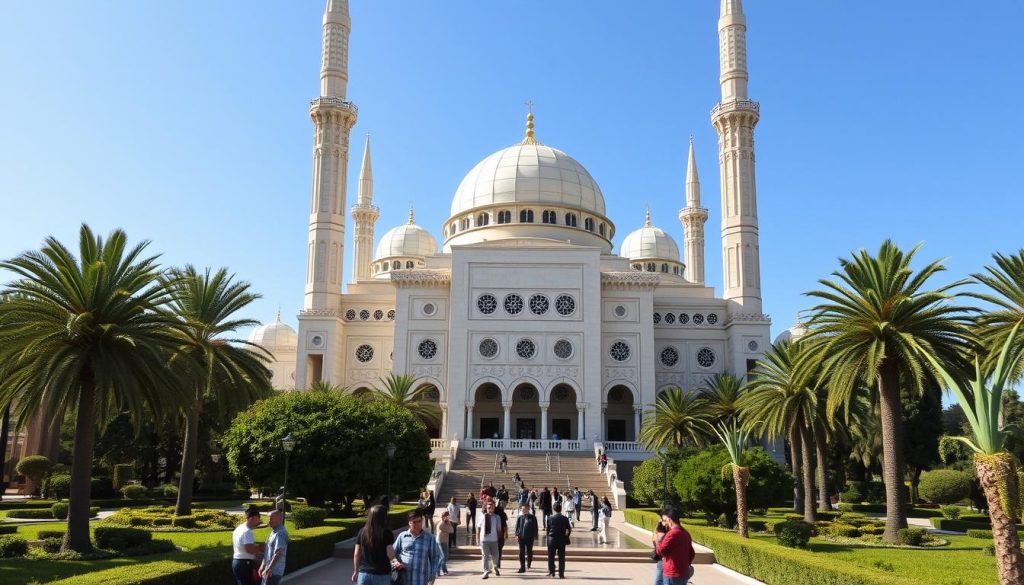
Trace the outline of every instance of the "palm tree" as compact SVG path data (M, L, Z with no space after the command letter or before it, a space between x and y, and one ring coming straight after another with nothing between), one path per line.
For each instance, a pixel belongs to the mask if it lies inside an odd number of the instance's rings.
M653 451L670 446L678 449L684 445L697 446L703 445L711 434L710 420L711 416L705 399L698 393L686 393L678 388L670 388L663 392L656 401L654 410L644 414L640 435L640 441L648 450Z
M434 388L430 385L424 385L417 387L418 378L410 374L398 374L390 373L387 378L380 379L381 387L374 389L374 397L409 411L426 425L437 424L440 418L439 410L435 404L427 400L427 393Z
M989 287L997 294L966 292L965 294L985 301L995 305L997 309L981 314L978 319L981 340L986 350L985 354L992 360L1007 340L1012 338L1010 332L1014 326L1024 320L1024 248L1013 255L1008 256L998 253L993 255L997 266L985 266L985 273L976 273L971 275L976 281ZM1024 369L1024 360L1019 359L1009 365L1011 369L1011 379L1020 379ZM1024 355L1024 336L1013 341L1012 355ZM993 363L983 364L990 367Z
M722 422L712 428L714 432L724 445L730 457L731 462L727 467L731 468L736 495L737 515L737 531L744 538L748 538L746 491L750 473L749 467L744 466L744 452L749 442L751 430L741 428L737 425L737 421L733 419L728 427Z
M90 479L98 419L108 412L128 411L139 422L148 408L160 413L176 409L182 398L180 384L166 364L177 344L174 319L163 309L170 299L167 283L161 280L156 256L143 257L148 241L129 248L125 232L116 229L104 240L84 224L80 230L78 258L54 237L47 237L41 250L27 252L11 260L0 262L0 268L14 273L18 279L6 285L7 299L0 306L0 362L6 366L0 383L0 404L11 405L17 419L26 420L40 411L58 415L75 411L76 435L73 447L69 515L61 550L85 553L92 551L89 530Z
M933 289L925 288L930 278L945 269L941 261L932 262L916 272L909 266L920 245L905 254L893 241L885 240L875 257L863 250L840 262L841 269L833 273L837 280L819 280L825 289L806 293L823 301L814 308L805 342L813 343L813 353L822 366L822 376L828 380L830 414L867 386L877 388L884 456L882 463L887 502L885 541L895 543L898 539L898 530L906 526L906 500L903 495L904 471L901 417L900 380L908 381L911 390L920 394L925 377L923 354L931 354L945 364L960 364L959 354L968 336L966 309L950 303L952 296L949 291L963 283L958 281Z
M215 395L221 414L239 412L257 400L268 396L273 392L270 373L265 364L269 361L269 354L261 347L244 340L225 337L240 328L258 325L258 321L233 317L260 297L249 291L249 282L233 282L233 277L223 268L213 273L207 268L202 274L191 265L172 271L167 282L172 294L171 306L179 321L179 344L172 364L183 372L191 399L184 408L185 427L179 486L175 515L190 515L198 448L199 426L205 398Z
M794 475L802 478L803 488L802 504L805 521L812 523L816 520L814 494L814 441L812 425L817 413L817 394L797 363L804 358L801 354L801 342L781 341L773 346L759 362L745 394L739 399L738 403L742 417L747 423L746 428L750 431L754 420L772 437L784 436L788 438L794 451L793 458Z
M945 383L954 393L974 434L974 440L964 437L954 437L973 451L976 471L987 500L992 527L997 564L1001 585L1024 583L1024 557L1021 552L1021 544L1015 523L1021 512L1020 494L1014 456L1005 449L1005 442L1009 432L1001 425L1002 395L1014 363L1021 355L1019 331L1023 322L1019 321L1007 332L1001 351L997 354L995 367L986 370L980 357L975 358L975 373L972 380L964 382L957 376L949 372L941 362L930 354L926 355Z
M745 389L741 381L738 377L725 373L719 373L707 378L701 389L712 416L719 422L729 422L736 418L738 411L737 402Z
M322 380L312 383L308 388L309 391L314 392L341 393L346 393L348 389L346 386L333 384L333 383L327 381Z

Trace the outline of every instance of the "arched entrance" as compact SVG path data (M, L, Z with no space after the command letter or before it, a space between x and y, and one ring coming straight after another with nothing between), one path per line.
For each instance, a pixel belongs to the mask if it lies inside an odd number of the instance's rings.
M521 439L540 439L541 427L540 391L531 383L523 383L516 386L512 394L512 401L510 405L509 419L510 423L510 432L505 435L506 438Z
M604 411L604 441L637 441L639 430L639 411L634 401L633 392L629 387L622 385L616 385L608 389Z
M422 408L423 415L421 419L424 423L428 436L432 439L441 438L442 434L442 411L440 407L440 392L438 388L432 384L428 383L419 386L416 391L423 390L417 401L418 405Z
M577 393L571 385L564 383L559 383L552 388L549 394L549 403L547 409L547 425L541 425L546 427L548 434L546 438L563 440L578 439L580 431L580 411L577 406Z
M467 423L466 436L470 438L500 438L504 436L503 425L504 412L502 404L502 391L497 385L491 382L485 382L476 388L473 394L473 403L467 406Z

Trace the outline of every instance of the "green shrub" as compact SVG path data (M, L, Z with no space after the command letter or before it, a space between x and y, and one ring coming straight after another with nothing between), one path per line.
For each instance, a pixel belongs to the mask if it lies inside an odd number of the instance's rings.
M6 525L0 525L0 535L9 534L13 534L17 532L18 525L13 524Z
M766 521L752 520L748 522L748 529L755 532L766 532Z
M857 529L861 535L880 535L884 534L885 530L884 526L879 526L871 524L872 525L867 525L861 526Z
M62 546L63 538L46 538L42 540L41 547L44 552L51 553L55 553L59 552Z
M920 546L924 541L927 534L924 528L914 527L909 527L907 528L903 528L898 531L898 539L900 544L908 546Z
M841 517L845 519L845 515L841 511L823 510L816 510L816 519L821 520L834 521Z
M937 504L944 505L954 504L968 497L970 493L971 481L971 476L967 473L949 469L939 469L923 473L920 479L919 488L919 495L926 500Z
M982 549L982 553L987 556L995 556L995 549L994 544L986 544Z
M57 500L62 499L66 499L70 497L71 479L70 475L66 474L53 474L43 481L42 488L42 494L44 498Z
M178 486L171 484L167 484L160 486L160 494L165 497L177 497L178 493Z
M134 479L134 464L115 464L113 471L113 479L112 481L114 489L119 490L126 486L131 481Z
M103 526L97 526L94 532L94 536L96 543L99 548L119 551L147 544L152 541L152 533L144 529L125 527Z
M92 499L106 499L115 497L117 493L113 486L112 478L108 477L92 477L90 483L90 495Z
M51 509L29 509L27 510L12 510L7 513L7 518L18 519L45 519L49 520L54 518Z
M814 528L812 524L797 520L788 520L774 525L774 531L779 544L791 548L806 548Z
M940 508L941 513L944 518L952 520L956 520L960 518L962 510L959 506L951 505L947 505Z
M295 508L291 514L291 519L297 528L309 528L323 525L327 515L327 510L323 508L309 506L304 508Z
M32 482L38 486L46 474L50 472L53 466L52 462L47 457L40 455L30 455L19 460L15 468L17 473L25 476Z
M60 520L66 520L68 516L69 508L69 504L64 502L59 502L52 505L51 510L52 518Z
M131 500L136 500L147 499L149 495L149 491L145 486L132 484L130 485L126 485L121 488L121 491L125 498Z
M836 522L827 528L827 534L834 537L841 537L856 538L860 536L861 534L860 530L856 527L850 524Z
M37 537L41 540L49 539L54 538L59 539L63 539L66 531L60 530L41 530L37 532Z
M993 530L977 529L968 529L966 533L968 537L991 540L993 539Z
M25 538L15 535L0 536L0 558L14 558L26 556L28 549L28 543Z
M839 497L841 502L846 503L860 503L865 500L862 488L864 482L850 482L847 486L846 490L841 493Z
M193 515L185 515L183 516L175 516L172 520L171 525L180 528L192 529L197 527L197 518Z

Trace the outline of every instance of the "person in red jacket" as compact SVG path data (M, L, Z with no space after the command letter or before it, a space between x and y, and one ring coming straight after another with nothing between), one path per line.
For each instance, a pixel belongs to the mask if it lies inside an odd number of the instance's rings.
M655 536L657 540L656 551L663 559L663 584L668 585L685 585L693 574L692 562L695 556L691 536L680 524L680 511L674 507L661 510L662 519L670 529L664 534L659 533Z

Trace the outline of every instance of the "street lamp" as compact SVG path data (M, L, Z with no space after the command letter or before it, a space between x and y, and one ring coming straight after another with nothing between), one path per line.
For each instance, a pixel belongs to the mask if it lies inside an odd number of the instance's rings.
M281 441L283 450L285 454L285 461L284 484L281 489L281 508L283 519L286 515L286 510L287 506L286 497L287 483L290 455L296 446L297 442L289 432Z
M214 481L215 485L214 489L214 493L219 493L220 487L220 473L219 462L222 456L220 453L211 453L211 459L213 463L214 473Z
M396 449L396 445L390 442L386 444L386 451L388 460L387 473L387 482L386 505L386 511L389 511L390 507L391 489L391 468L392 462Z

